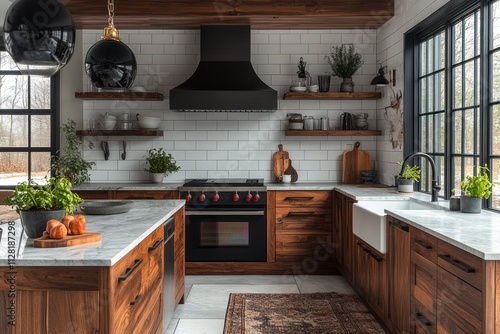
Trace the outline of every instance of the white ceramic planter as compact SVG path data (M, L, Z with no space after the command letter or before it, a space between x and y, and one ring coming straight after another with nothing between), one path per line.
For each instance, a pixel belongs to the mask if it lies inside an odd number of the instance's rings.
M413 187L414 181L410 179L403 179L399 178L398 180L397 178L398 190L399 192L408 193L412 193L413 191Z
M151 181L154 183L162 183L166 175L163 173L150 173Z

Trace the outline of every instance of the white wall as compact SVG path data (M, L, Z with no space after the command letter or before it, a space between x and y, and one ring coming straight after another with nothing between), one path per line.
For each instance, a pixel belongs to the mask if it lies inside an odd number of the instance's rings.
M164 147L180 164L182 170L168 177L168 181L210 177L257 177L271 180L273 176L272 157L282 143L299 175L299 181L341 181L341 158L344 149L349 148L357 141L361 141L361 149L370 151L372 159L376 159L376 137L286 137L283 132L287 127L286 114L293 112L320 117L329 116L332 125L338 125L339 115L345 111L356 114L366 111L369 115L369 129L376 129L376 101L348 101L286 100L281 99L296 74L299 58L303 56L313 77L330 70L324 56L330 54L331 46L351 42L363 55L365 63L353 78L356 91L374 91L374 87L369 85L376 72L376 30L264 30L252 31L252 64L261 78L279 92L279 110L274 113L183 113L169 110L168 94L170 89L183 82L194 72L199 60L199 30L137 30L120 30L123 41L135 52L138 64L138 76L134 84L149 87L149 82L156 76L160 90L165 96L165 101L158 102L104 101L84 101L83 120L95 118L106 112L117 114L128 112L162 117L163 138L140 137L136 138L125 138L129 150L125 161L119 159L122 142L108 137L111 151L110 160L104 161L101 149L85 150L85 159L96 161L97 165L91 172L92 182L131 182L149 179L143 170L146 150L153 147ZM101 30L85 30L83 34L83 55L103 35ZM333 77L331 89L338 91L341 80ZM83 82L87 90L89 83L85 76ZM99 149L99 141L107 138L94 138ZM224 76L232 73L220 73Z
M396 86L380 89L385 92L383 98L377 101L377 128L383 130L385 136L377 137L377 160L376 162L379 178L382 183L392 185L394 184L394 175L399 173L401 167L396 163L404 159L402 146L394 148L389 139L389 126L384 117L385 107L391 105L390 96L401 90L404 100L404 74L403 70L404 66L404 33L413 27L448 2L450 0L421 0L417 1L411 0L395 0L395 16L389 21L377 30L377 59L387 66L389 70L396 69ZM412 110L404 110L401 104L401 112L412 112ZM394 110L389 108L388 113L394 112Z

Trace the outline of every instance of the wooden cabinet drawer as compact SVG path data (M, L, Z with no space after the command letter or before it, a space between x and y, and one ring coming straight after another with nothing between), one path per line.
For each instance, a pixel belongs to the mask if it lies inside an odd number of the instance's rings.
M276 234L276 260L285 262L302 261L304 258L309 256L317 261L326 262L333 262L333 254L331 242L332 241L329 236L322 234Z
M332 217L330 209L311 207L296 207L294 208L276 208L276 233L321 233L319 232L331 234L333 229L332 224Z
M443 241L438 241L438 265L465 281L479 290L481 290L482 274L482 260L475 256L458 248Z
M137 311L138 304L141 298L143 298L142 285L143 272L144 268L147 264L141 253L139 245L124 258L117 263L113 268L111 275L112 294L113 298L114 328L116 333L133 333L134 321Z
M99 191L87 190L75 190L75 191L79 196L85 200L98 199L108 199L112 198L112 192L107 191L103 190Z
M437 302L437 314L438 328L439 332L450 333L465 333L469 334L482 332L482 310L481 291L465 282L456 276L441 268L438 268Z
M412 299L417 301L431 313L436 315L436 298L437 276L437 265L415 251L411 251L411 260L410 275L411 293Z
M312 205L316 206L331 207L331 191L276 191L276 206L281 207L281 206L302 207L308 207Z
M150 288L163 283L161 279L164 271L164 254L163 225L154 231L150 236L141 243L141 251L146 261L145 270L143 270L143 290L144 294L149 293Z
M161 333L163 333L163 301L162 297L163 293L163 284L154 287L140 302L140 304L135 315L135 320L134 333L157 333L159 325L161 328Z
M436 314L431 313L428 309L419 303L415 300L412 300L411 305L411 322L410 320L411 327L410 334L432 334L437 333L437 323Z
M412 251L420 255L434 263L437 263L437 258L438 240L437 238L422 231L418 229L411 228L411 242L410 246Z

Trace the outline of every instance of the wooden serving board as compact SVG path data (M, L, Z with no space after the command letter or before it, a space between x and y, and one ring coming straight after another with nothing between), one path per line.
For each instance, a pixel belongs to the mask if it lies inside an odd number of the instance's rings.
M371 163L370 156L369 152L359 150L360 144L359 142L356 142L352 151L343 151L342 172L342 182L345 183L357 183L355 184L363 183L360 173L363 170L371 170Z
M283 150L283 146L284 145L280 144L278 145L279 151L274 153L273 157L274 163L274 170L275 180L277 183L281 183L283 181L279 178L281 177L289 166L289 154L288 152Z
M86 232L80 235L68 235L62 239L52 239L47 236L43 236L39 238L34 239L34 247L41 248L48 248L65 247L78 245L100 241L102 237L100 233L90 232Z

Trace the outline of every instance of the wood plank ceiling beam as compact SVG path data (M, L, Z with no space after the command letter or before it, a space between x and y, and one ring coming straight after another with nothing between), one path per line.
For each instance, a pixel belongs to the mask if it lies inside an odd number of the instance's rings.
M378 28L394 16L394 0L274 0L270 1L262 0L219 0L215 1L199 0L115 0L115 24L118 29L198 29L200 25L236 25L240 24L251 25L253 29L367 29ZM73 17L77 28L82 29L101 29L107 25L107 2L103 0L63 0Z

